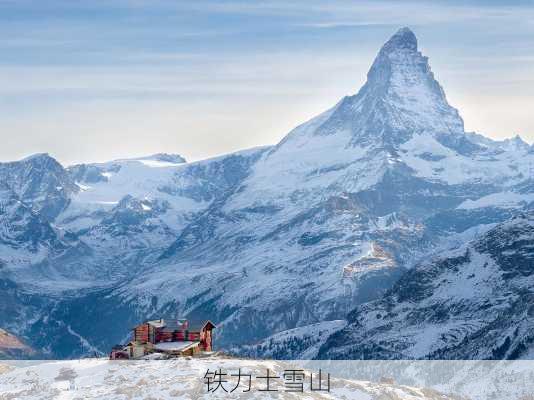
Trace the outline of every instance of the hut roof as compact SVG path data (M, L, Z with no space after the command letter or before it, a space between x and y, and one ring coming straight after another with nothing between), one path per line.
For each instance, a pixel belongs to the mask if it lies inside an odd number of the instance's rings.
M189 331L198 332L202 330L205 326L210 325L212 329L216 327L211 321L207 320L204 321L200 322L194 322L189 324L189 328L188 329Z
M163 319L160 319L156 320L148 321L147 323L152 326L156 328L160 328L165 326L165 321Z
M192 347L198 346L201 343L197 341L178 341L174 342L161 342L156 344L153 349L166 352L177 352L184 351Z

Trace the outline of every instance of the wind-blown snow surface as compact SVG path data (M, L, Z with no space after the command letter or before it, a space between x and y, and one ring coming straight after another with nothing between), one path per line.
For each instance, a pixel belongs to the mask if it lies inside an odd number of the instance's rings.
M436 399L445 400L454 398L439 393L433 390L385 383L378 383L330 378L330 391L311 391L309 384L310 374L315 374L316 380L318 371L305 371L306 376L302 393L289 391L283 379L271 379L270 386L271 392L261 391L265 389L265 381L256 377L265 376L268 368L271 375L283 376L285 369L299 368L287 363L268 361L210 358L208 359L179 359L159 361L127 362L118 362L98 360L79 360L42 363L30 366L14 367L0 365L0 398L5 399L94 399L105 400L142 399L206 399L234 397L256 399L330 399L365 400L384 398L414 400ZM227 374L237 374L240 368L242 374L252 374L250 391L242 392L248 389L248 378L243 377L234 393L229 393L238 383L237 378L229 376L223 378L226 382L221 383L225 390L220 387L215 391L208 392L204 377L208 369L212 371L220 369ZM211 389L215 388L218 384L212 384ZM317 380L313 386L317 389Z
M13 361L0 363L0 399L11 399L171 399L256 398L265 399L345 399L349 400L396 399L410 400L425 399L524 400L532 393L533 384L532 361L495 362L449 361L268 361L222 357L213 355L205 358L160 360L129 361L123 362L98 359L87 359L67 361ZM222 384L228 393L220 387L208 393L204 377L208 370L212 373L219 368L221 373L227 373ZM305 375L302 393L286 391L296 387L283 377L286 370L302 371ZM316 389L319 369L322 375L324 388L330 373L330 391L310 391L310 376L313 376ZM268 368L271 376L281 376L270 380L270 387L277 392L259 391L265 388L265 379L257 378L266 375ZM248 387L248 379L244 374L251 374L250 391L244 392ZM239 386L236 375L240 368L242 376Z
M405 27L395 34L378 53L364 85L356 95L345 97L329 110L294 129L276 146L250 150L189 164L179 156L167 154L64 168L46 154L0 165L1 188L0 293L6 301L0 308L4 328L17 332L50 355L62 357L84 353L91 347L106 352L115 341L124 341L132 325L143 319L165 315L210 319L217 322L216 345L229 348L256 344L281 331L341 319L360 303L379 298L413 262L449 240L470 239L477 232L532 207L534 150L519 138L498 142L473 133L465 133L459 112L450 106L425 57L419 51L415 34ZM67 325L76 335L64 335Z

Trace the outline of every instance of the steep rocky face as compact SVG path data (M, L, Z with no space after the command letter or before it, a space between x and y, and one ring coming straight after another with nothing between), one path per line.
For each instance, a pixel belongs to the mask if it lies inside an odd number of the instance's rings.
M0 359L25 358L31 357L37 354L36 352L28 346L23 343L20 339L13 335L1 329L0 330Z
M352 134L351 143L355 146L368 145L394 147L405 142L415 134L430 133L438 137L456 137L456 141L463 141L463 122L457 111L448 104L443 90L435 79L428 63L428 59L418 51L417 40L413 32L405 27L396 33L380 50L368 74L366 83L356 95L344 98L336 107L334 112L317 130L317 134L331 134L345 129Z
M39 214L32 210L31 205L24 204L13 190L4 183L0 181L0 270L4 265L19 264L32 264L44 258L48 255L54 252L60 251L66 247L56 231L52 227L48 221Z
M43 217L51 221L67 206L70 196L78 192L79 188L74 183L65 169L54 159L47 154L37 154L18 162L0 163L0 176L2 181L14 191L20 200L31 206L32 210L38 213Z
M331 336L321 349L319 356L323 358L352 359L408 359L412 358L463 359L515 359L531 355L534 347L533 325L534 321L534 214L530 213L512 219L496 226L475 240L456 248L441 252L429 261L424 262L407 272L382 299L362 305L349 314L349 325Z

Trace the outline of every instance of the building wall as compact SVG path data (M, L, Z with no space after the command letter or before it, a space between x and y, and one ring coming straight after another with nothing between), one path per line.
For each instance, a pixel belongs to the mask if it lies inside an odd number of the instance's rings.
M145 354L145 350L144 346L140 345L141 346L133 346L132 348L133 358L140 358L144 356Z
M133 340L140 343L157 343L157 335L156 328L149 324L145 323L138 326L134 328L134 335Z
M212 351L212 331L210 328L208 331L208 329L204 331L204 339L203 344L204 342L204 351Z
M134 330L134 341L136 341L142 343L147 343L149 340L149 324L144 324L137 326Z

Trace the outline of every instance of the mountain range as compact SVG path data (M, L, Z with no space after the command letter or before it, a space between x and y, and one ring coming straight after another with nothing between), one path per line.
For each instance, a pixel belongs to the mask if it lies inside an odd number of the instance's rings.
M531 317L532 226L534 148L518 137L497 142L477 133L466 132L458 111L449 104L411 30L403 27L383 45L369 71L366 83L355 95L345 97L330 109L293 130L277 145L251 149L197 162L188 162L180 155L166 154L65 167L47 154L38 154L22 160L0 164L0 297L0 327L16 334L43 356L65 358L107 351L114 343L127 340L129 329L141 320L168 315L216 321L216 346L247 354L299 358L520 358L533 353L527 315ZM294 344L304 337L305 346Z

